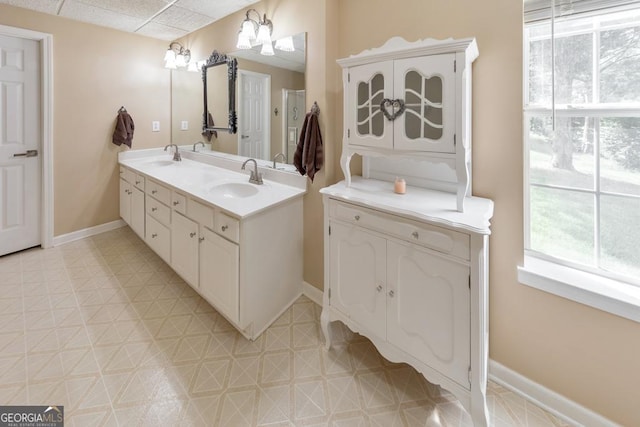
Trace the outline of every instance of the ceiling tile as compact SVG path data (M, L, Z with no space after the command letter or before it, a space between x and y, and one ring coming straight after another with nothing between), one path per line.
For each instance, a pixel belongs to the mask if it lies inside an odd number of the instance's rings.
M175 5L195 12L209 16L217 20L234 12L240 10L249 5L256 3L256 0L220 0L216 1L204 0L178 0Z
M185 36L188 32L180 29L160 24L156 22L149 22L139 29L136 33L151 37L168 41L172 41Z
M64 3L59 15L68 18L103 26L108 26L120 30L132 32L146 21L144 19L132 17L92 6L82 3L76 0L66 0Z
M207 25L212 22L212 18L206 15L198 14L186 9L174 6L167 9L159 15L154 18L153 22L169 26L191 32Z
M129 0L111 0L107 1L103 0L75 0L82 3L99 8L108 10L133 17L142 18L146 20L160 11L168 5L166 1L162 0L137 0L133 1Z
M57 7L60 0L0 0L0 3L34 10L51 14L56 14Z

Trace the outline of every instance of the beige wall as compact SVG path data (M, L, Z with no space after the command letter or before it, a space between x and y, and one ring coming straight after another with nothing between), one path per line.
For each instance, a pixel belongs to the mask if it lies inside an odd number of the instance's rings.
M383 0L266 0L253 6L273 20L275 37L307 31L307 108L316 100L321 108L320 122L325 145L325 167L309 187L304 206L304 241L305 281L322 289L323 277L322 248L322 204L319 189L340 179L338 164L342 127L342 86L340 70L334 60L382 44L392 36L400 35L411 41L420 38L477 37L480 55L473 68L473 172L474 194L494 199L496 206L490 245L490 356L494 360L622 425L640 425L636 385L640 372L640 325L518 284L515 269L522 259L522 3L510 0L473 1L469 0L402 0L394 2ZM133 148L165 145L169 138L169 75L160 62L166 43L16 9L0 5L0 23L53 33L55 66L55 113L56 235L118 219L116 154L119 149L109 143L115 110L124 103L139 124ZM196 57L207 57L214 47L223 52L235 51L235 37L244 13L238 13L183 39ZM150 133L150 121L158 119L165 125L159 134Z
M136 125L132 148L145 148L166 145L169 141L170 130L169 71L162 67L163 54L167 47L166 42L0 4L0 24L52 34L53 39L54 133L53 137L54 177L54 232L56 236L119 219L117 152L124 149L110 143L117 111L123 104L132 116ZM160 120L161 132L151 133L151 120Z

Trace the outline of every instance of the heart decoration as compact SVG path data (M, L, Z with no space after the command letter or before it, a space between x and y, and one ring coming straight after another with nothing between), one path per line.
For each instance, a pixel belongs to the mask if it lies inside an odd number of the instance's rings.
M392 99L384 98L380 104L380 107L383 113L388 120L393 121L405 111L405 105L403 99ZM389 112L389 108L391 108L393 112Z

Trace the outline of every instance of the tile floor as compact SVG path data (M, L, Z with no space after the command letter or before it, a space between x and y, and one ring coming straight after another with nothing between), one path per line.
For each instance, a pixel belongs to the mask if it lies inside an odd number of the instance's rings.
M471 426L470 418L451 395L424 380L412 367L385 361L367 339L352 333L339 323L333 323L339 341L329 353L324 350L319 324L320 307L303 296L254 342L246 340L167 266L127 227L50 249L34 249L0 258L0 404L65 405L65 426L285 426L316 425L349 426ZM488 402L493 426L560 426L566 424L504 388L490 382Z

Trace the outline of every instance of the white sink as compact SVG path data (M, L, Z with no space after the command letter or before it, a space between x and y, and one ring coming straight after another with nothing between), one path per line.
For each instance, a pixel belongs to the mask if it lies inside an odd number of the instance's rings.
M254 185L246 183L234 182L216 185L211 187L211 192L220 194L221 193L223 197L228 198L244 198L252 196L258 194L258 189Z
M175 163L174 161L170 160L151 160L153 161L144 162L144 165L149 166L155 167L158 166L169 166Z

